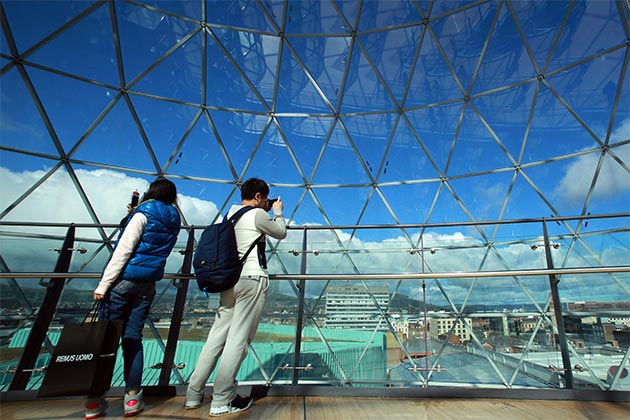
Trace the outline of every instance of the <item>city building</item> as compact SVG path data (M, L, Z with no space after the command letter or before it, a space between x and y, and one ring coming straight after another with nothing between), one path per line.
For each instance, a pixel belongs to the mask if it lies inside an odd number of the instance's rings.
M326 292L325 315L325 326L329 328L366 329L387 331L389 327L383 316L389 305L389 289L385 286L371 286L369 290L361 286L352 286L332 286L328 288Z

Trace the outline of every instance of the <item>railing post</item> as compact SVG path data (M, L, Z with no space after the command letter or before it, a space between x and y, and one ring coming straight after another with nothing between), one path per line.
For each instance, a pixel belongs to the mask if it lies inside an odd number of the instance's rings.
M296 332L294 358L293 366L300 366L301 343L303 323L305 298L305 280L299 280L298 292L299 290L298 299L298 313L296 327ZM307 230L304 228L301 258L301 264L300 273L304 275L306 272ZM293 369L292 385L296 386L298 383L299 369Z
M39 356L41 347L45 340L48 329L56 311L65 282L66 278L51 278L49 283L45 283L46 289L46 293L42 302L28 338L25 345L24 351L16 369L15 374L8 390L25 390L32 373L30 370L34 368L36 362ZM75 230L75 225L71 224L68 230L56 264L54 270L55 273L65 273L69 271L74 246Z
M166 387L170 385L170 380L171 372L175 369L174 360L185 307L185 304L189 282L189 278L181 278L177 284L175 279L172 283L177 287L177 291L169 330L168 337L158 384L159 387ZM194 226L191 226L189 232L181 273L187 275L191 273L192 261L194 253L195 238L194 233L195 233Z
M561 304L559 296L558 287L559 280L555 274L549 274L549 278L552 301L554 306L554 313L558 332L558 336L563 364L566 388L573 389L573 379L571 363L568 345L565 332ZM544 219L542 223L543 229L545 254L546 258L547 268L551 270L554 268L551 252L551 242L550 244L546 222Z

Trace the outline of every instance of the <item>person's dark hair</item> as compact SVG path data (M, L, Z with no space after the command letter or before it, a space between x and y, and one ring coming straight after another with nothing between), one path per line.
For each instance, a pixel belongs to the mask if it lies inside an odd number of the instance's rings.
M149 200L153 199L161 201L167 204L173 205L176 201L177 197L177 192L175 184L171 181L167 179L163 178L159 178L150 184L149 188L141 199L141 203Z
M257 193L261 193L262 196L266 197L269 193L269 187L265 181L257 178L251 178L246 180L241 187L241 199L245 200L249 200L254 198Z

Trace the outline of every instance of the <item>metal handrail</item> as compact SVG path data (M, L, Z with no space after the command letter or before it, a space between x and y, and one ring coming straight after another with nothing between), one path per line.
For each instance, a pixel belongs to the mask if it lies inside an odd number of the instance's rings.
M411 273L369 274L269 274L270 280L397 280L420 279L477 278L526 276L534 276L572 274L579 274L625 273L630 272L630 266L605 266L599 267L556 268L552 269L507 270L499 271L467 271L445 272ZM0 274L0 278L100 278L103 273L76 273L70 272L64 273L42 272L6 272ZM190 274L166 273L162 279L192 279L196 275Z

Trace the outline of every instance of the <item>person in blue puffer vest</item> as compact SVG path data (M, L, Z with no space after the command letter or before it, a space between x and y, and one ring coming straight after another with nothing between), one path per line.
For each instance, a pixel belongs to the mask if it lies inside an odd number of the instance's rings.
M174 183L166 179L158 179L152 183L139 204L125 220L111 258L105 268L101 279L94 293L94 300L103 300L102 318L109 320L123 320L122 349L124 364L125 394L123 406L125 417L137 415L144 409L141 384L142 380L143 361L142 331L156 292L156 282L162 279L165 269L166 261L176 242L180 228L180 216L174 205L177 198L177 191ZM107 400L102 396L88 396L85 408L85 419L92 419L103 416L107 407Z

